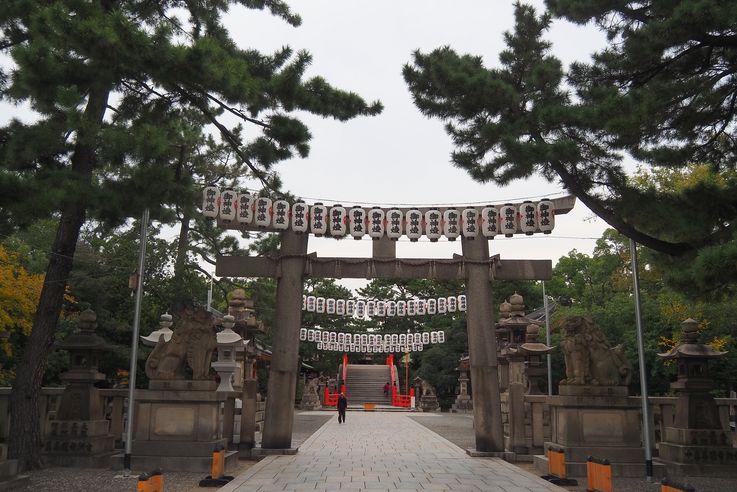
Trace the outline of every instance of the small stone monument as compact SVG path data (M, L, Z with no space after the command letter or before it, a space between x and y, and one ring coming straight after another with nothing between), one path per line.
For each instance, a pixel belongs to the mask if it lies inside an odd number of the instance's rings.
M417 389L416 391L419 396L419 407L422 412L431 412L438 411L440 407L437 398L436 393L433 387L423 379L417 376L413 381Z
M321 409L321 405L319 393L318 393L320 381L318 377L313 377L306 382L303 393L300 405L300 409L305 410L317 410Z
M730 436L720 418L716 403L710 392L713 386L708 369L708 360L721 358L726 352L717 351L705 344L698 342L698 322L692 319L687 319L682 324L682 342L666 353L657 355L666 360L676 361L678 378L670 387L678 393L674 420L671 426L665 426L663 439L659 447L659 461L663 462L671 475L682 476L712 476L733 477L737 476L737 449L731 446Z
M110 350L108 344L94 332L97 327L95 311L88 309L81 313L79 320L80 331L55 344L56 348L67 350L70 355L71 368L60 376L67 385L61 397L58 411L54 419L48 422L44 447L45 458L50 463L65 466L81 466L104 467L108 465L108 461L113 452L115 437L109 433L109 421L105 419L101 396L94 384L105 379L105 375L98 371L98 362L102 354Z
M451 412L456 413L467 413L473 411L473 403L468 390L469 376L468 378L469 364L469 356L465 356L460 359L459 367L455 370L459 371L459 392L453 405L452 404Z
M566 370L566 378L560 382L559 395L549 397L551 413L551 442L544 443L546 450L550 445L564 449L568 476L586 476L586 460L590 455L611 461L613 476L642 476L645 472L645 461L641 430L640 403L634 399L628 399L628 386L631 376L631 366L624 356L622 346L612 347L606 339L601 329L590 316L571 316L564 320L564 336L559 345L564 355ZM535 462L539 471L547 471L547 458L535 455Z
M224 393L231 393L235 391L233 385L233 379L234 373L239 369L239 364L235 359L236 351L238 346L243 347L243 338L232 330L235 323L233 315L225 315L222 322L224 329L218 333L216 337L218 349L218 360L210 364L217 372L220 379L220 383L216 391Z

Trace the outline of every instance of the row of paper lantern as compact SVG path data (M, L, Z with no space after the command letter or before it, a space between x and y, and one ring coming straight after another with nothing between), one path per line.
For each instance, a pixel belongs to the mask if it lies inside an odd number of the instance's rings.
M509 238L520 230L529 236L538 231L548 234L554 229L555 213L553 200L543 199L538 202L526 201L519 205L507 204L500 206L489 205L482 208L449 208L442 212L435 208L423 212L415 207L404 212L398 208L383 209L379 207L367 208L357 206L346 208L339 204L329 207L319 203L309 205L303 202L292 203L283 199L274 200L228 189L221 191L216 186L207 186L203 193L203 216L266 228L281 230L291 229L300 233L310 232L317 236L330 235L336 237L351 236L359 240L367 234L377 240L385 236L393 240L405 235L412 241L417 241L423 234L433 241L437 241L442 235L452 242L462 235L468 238L476 238L479 234L490 239L502 234Z
M362 320L365 316L371 317L418 316L450 313L467 310L467 301L465 295L425 299L417 299L394 301L389 301L341 299L326 298L309 295L303 295L303 310L309 312L333 314L341 316L354 316Z
M364 353L386 353L409 352L423 351L424 348L422 344L410 344L403 346L399 345L379 346L374 347L370 346L360 346L356 344L341 344L337 342L317 342L316 346L317 350Z
M409 345L421 345L443 343L445 342L445 334L443 330L419 333L383 334L355 334L314 329L301 328L299 337L301 341L318 342L326 344L329 343L337 343L343 345L356 345L362 350L369 348L384 351L395 352L400 350L388 350L387 347L394 347L398 346L405 347Z

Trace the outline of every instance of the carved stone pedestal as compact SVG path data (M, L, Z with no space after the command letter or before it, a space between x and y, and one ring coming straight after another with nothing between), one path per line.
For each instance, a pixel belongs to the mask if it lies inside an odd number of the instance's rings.
M220 422L220 408L227 395L215 392L216 383L212 381L171 381L150 381L149 390L140 390L136 392L136 405L132 451L132 468L136 470L146 470L160 467L165 470L210 472L213 449L218 445L227 449L227 438L223 437ZM226 469L237 461L237 451L226 452ZM123 454L114 456L113 467L122 466Z
M420 399L419 409L423 412L433 412L438 411L440 407L436 395L423 395Z
M545 443L545 447L554 446L564 449L568 475L577 477L586 476L586 461L588 456L609 460L612 464L612 472L614 476L643 476L645 472L645 458L641 435L641 408L639 402L627 400L627 386L560 385L560 396L549 397L551 414L552 442ZM539 471L547 472L547 458L543 456L535 456L535 463Z
M115 437L109 433L109 420L51 420L48 424L44 446L44 457L47 463L62 466L107 467L109 459L113 455Z

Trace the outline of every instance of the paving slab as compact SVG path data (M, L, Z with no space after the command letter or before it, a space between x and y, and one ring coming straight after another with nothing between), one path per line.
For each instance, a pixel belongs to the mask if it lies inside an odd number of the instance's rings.
M340 424L332 418L300 445L298 454L291 456L268 456L218 491L223 492L245 492L279 490L287 491L306 490L409 490L484 491L515 492L560 491L564 490L498 458L473 458L449 441L409 418L408 414L396 412L349 412L346 423Z

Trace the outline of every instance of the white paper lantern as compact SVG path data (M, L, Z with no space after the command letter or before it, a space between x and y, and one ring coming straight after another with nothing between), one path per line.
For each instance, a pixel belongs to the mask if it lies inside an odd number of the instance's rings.
M327 207L318 202L310 207L310 231L316 236L320 237L327 233L328 227L328 211Z
M308 207L306 203L302 202L296 202L292 207L292 211L291 224L292 230L298 233L303 233L307 232L308 228Z
M300 333L299 337L300 341L306 341L307 339L307 329L305 328L300 328Z
M420 333L415 333L413 338L415 344L421 344L422 342L422 334Z
M406 314L406 301L397 301L396 305L397 311L397 316L405 316Z
M375 241L383 237L385 229L385 212L379 207L375 206L370 209L368 213L368 233Z
M466 295L459 295L458 298L458 310L463 312L467 311L467 299Z
M330 339L329 337L330 342L337 342L337 333L335 332L330 332Z
M336 301L336 314L341 316L345 315L346 311L346 301L342 299L340 299Z
M444 343L445 341L445 334L443 330L439 331L438 332L438 343Z
M393 208L386 212L386 235L392 240L396 241L402 234L403 230L402 226L403 214L398 208Z
M391 344L393 345L397 345L399 342L399 335L397 334L392 334L391 337Z
M417 345L417 351L423 351L423 346L424 345L421 344Z
M315 330L313 329L309 329L307 335L307 340L313 342L311 341L315 341Z
M342 333L338 333L337 338L338 343L345 343L345 334L341 332Z
M357 346L353 343L352 342L349 346L350 348L350 352L357 352Z
M316 300L316 312L319 313L324 313L325 311L325 298L323 297L317 297Z
M303 311L306 310L307 304L307 297L308 296L304 295L302 297L303 302L302 305L302 309Z
M467 208L463 210L461 222L463 236L470 239L475 238L478 234L478 213L477 209L473 208Z
M326 301L326 312L329 314L335 314L336 308L336 300L332 298L328 298Z
M519 210L520 229L527 235L532 235L537 228L536 211L536 206L530 201L525 201L520 205Z
M387 334L383 336L383 342L386 346L387 345L391 344L391 339L392 335L391 334Z
M238 193L237 200L237 214L236 219L238 223L243 224L250 224L253 219L253 197L249 192Z
M376 304L376 314L378 317L382 317L386 316L386 303L383 301L377 301Z
M417 301L417 315L422 316L426 314L426 308L427 304L426 300L422 299L421 299Z
M410 299L412 300L407 301L407 315L410 316L415 316L416 314L416 300Z
M318 342L316 346L317 349L320 350L324 350L324 346L322 342Z
M554 203L550 200L544 199L537 203L537 211L539 230L545 234L550 234L554 228L555 222L555 214Z
M233 221L236 217L236 202L237 193L231 189L226 189L220 194L219 215L220 219L224 221Z
M330 333L326 331L322 331L321 334L321 339L323 343L328 343L330 338Z
M372 317L376 316L376 301L374 300L368 300L366 303L366 313L368 317Z
M307 311L310 312L314 312L316 308L316 297L311 295L307 297Z
M431 331L430 334L430 343L434 344L438 343L438 332L436 331Z
M399 338L399 344L403 346L406 345L407 341L407 335L405 334L399 334L398 340Z
M336 204L332 206L329 213L330 221L330 234L335 237L343 237L347 232L347 213L345 208L341 204Z
M218 187L214 186L208 186L203 189L203 198L202 213L204 217L217 218L219 211L220 191Z
M421 335L421 343L425 344L429 344L430 342L430 333L426 332L423 332Z
M358 300L356 303L356 315L359 319L363 319L365 315L366 303L364 300Z
M517 231L517 215L518 213L516 207L511 204L506 204L500 208L500 232L504 234L507 237L512 237Z
M350 233L356 240L360 240L366 233L366 210L360 207L356 206L351 208L348 215Z
M355 311L355 301L353 300L347 300L346 303L346 315L349 316L353 316Z
M273 212L272 223L273 227L278 230L285 230L289 228L290 221L290 217L289 213L290 209L290 203L283 199L278 199L273 202L272 208Z
M344 337L345 344L346 343L353 343L352 336L352 334L348 333L346 333Z
M365 347L366 346L368 345L368 335L366 334L361 334L360 337L360 344Z
M443 230L444 234L448 239L450 241L455 241L460 233L460 222L461 216L457 209L452 208L446 210L443 214Z
M273 211L272 208L272 200L267 197L257 197L255 200L254 211L254 222L257 226L265 228L270 226Z
M439 210L432 209L425 212L425 235L429 238L431 242L436 242L441 236L443 231L441 227L442 215Z
M447 298L447 311L450 312L456 312L457 308L457 299L455 296L451 296Z
M416 242L423 234L422 222L423 216L421 211L415 208L414 208L407 211L405 215L405 221L406 225L405 227L407 236L411 242Z
M443 297L437 299L438 307L438 312L439 314L443 314L447 312L447 299Z
M481 231L483 236L492 239L499 233L499 214L497 208L489 204L488 206L483 208L481 212Z
M388 317L392 317L396 316L396 302L394 301L389 301L386 303L387 307L387 315Z
M427 312L430 316L436 314L437 310L437 300L433 298L429 299L427 299Z

